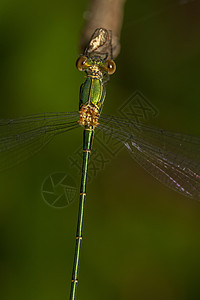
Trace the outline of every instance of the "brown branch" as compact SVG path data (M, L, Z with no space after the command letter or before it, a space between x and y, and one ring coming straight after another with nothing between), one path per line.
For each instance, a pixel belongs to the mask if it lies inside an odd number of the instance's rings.
M91 0L88 11L86 14L86 23L82 32L81 36L80 45L80 49L81 53L82 53L96 28L102 27L112 31L113 58L116 58L120 51L120 35L123 19L123 7L126 0Z

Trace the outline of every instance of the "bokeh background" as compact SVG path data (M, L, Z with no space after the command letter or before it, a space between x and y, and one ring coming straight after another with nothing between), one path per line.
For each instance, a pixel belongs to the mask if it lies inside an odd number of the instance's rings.
M200 256L200 206L198 202L185 198L163 186L136 164L126 151L121 151L92 181L88 186L82 251L77 299L113 299L117 300L132 299L193 300L200 299ZM78 202L78 197L68 208L58 209L48 206L44 201L41 194L41 187L46 177L55 172L65 172L73 175L78 185L80 180L78 173L69 166L68 159L80 147L82 136L81 130L75 130L57 138L35 156L17 167L0 174L0 258L1 262L0 273L1 279L0 298L8 300L14 299L47 300L68 299L69 295L74 250ZM149 121L156 126L196 135L200 135L200 86L199 81L200 59L200 1L160 1L156 0L142 1L136 0L126 2L123 29L121 39L121 52L117 60L117 71L109 82L104 112L108 114L115 114L120 106L135 90L139 90L159 111L157 118L153 118ZM0 94L1 118L13 118L24 115L43 112L74 111L78 108L79 87L85 77L75 69L75 62L79 53L78 44L88 1L46 1L2 0L0 4Z

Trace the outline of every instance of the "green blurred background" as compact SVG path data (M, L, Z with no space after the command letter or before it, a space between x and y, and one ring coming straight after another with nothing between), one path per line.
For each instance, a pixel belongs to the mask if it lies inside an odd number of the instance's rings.
M85 216L84 232L77 299L120 299L148 299L193 300L200 299L200 257L200 205L195 201L185 198L163 186L137 165L126 151L121 151L89 185ZM67 157L73 154L82 141L81 130L75 130L57 138L37 155L20 165L0 175L1 188L0 193L0 257L1 263L0 274L1 278L0 299L60 300L68 299L69 295L75 239L78 199L65 209L56 209L49 206L43 201L41 194L41 184L50 173L68 170ZM200 66L200 1L159 1L154 0L142 1L136 0L126 2L120 55L117 59L117 71L108 84L104 113L115 114L119 106L136 90L141 91L145 96L159 111L159 116L150 122L160 127L200 136L200 86L199 82ZM9 118L42 112L73 111L78 109L79 87L85 77L74 68L78 52L78 41L84 21L83 16L89 1L48 1L0 0L0 80L1 118ZM74 175L79 185L79 174Z

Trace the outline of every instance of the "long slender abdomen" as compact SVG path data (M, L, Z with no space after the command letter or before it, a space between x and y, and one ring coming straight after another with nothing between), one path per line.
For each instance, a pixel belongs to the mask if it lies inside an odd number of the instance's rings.
M91 149L93 140L94 130L91 126L91 128L85 127L83 134L83 157L82 174L81 178L80 195L79 211L78 218L76 237L76 241L75 252L73 269L71 287L70 300L76 298L76 288L78 283L79 263L80 255L79 255L81 247L82 240L83 222L84 212L84 208L86 196L86 191L87 179L88 167Z

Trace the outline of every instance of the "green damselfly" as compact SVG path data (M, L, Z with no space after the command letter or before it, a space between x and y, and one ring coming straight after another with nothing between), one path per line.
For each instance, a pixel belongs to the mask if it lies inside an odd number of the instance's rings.
M87 76L86 81L82 84L80 94L79 111L71 112L51 113L39 114L10 120L4 119L0 120L0 169L2 170L12 166L24 160L38 151L42 148L55 136L73 129L83 127L83 154L82 173L80 191L80 199L76 239L76 243L70 297L71 300L76 298L76 290L78 282L78 273L83 224L83 219L87 180L88 166L94 135L94 131L96 128L104 133L121 142L139 164L162 183L185 196L195 199L200 200L200 138L164 130L159 129L130 119L116 117L101 114L102 109L105 96L105 83L109 80L109 76L115 72L115 65L112 55L112 34L110 30L99 28L94 32L88 45L83 54L78 59L76 64L78 69L85 72Z

